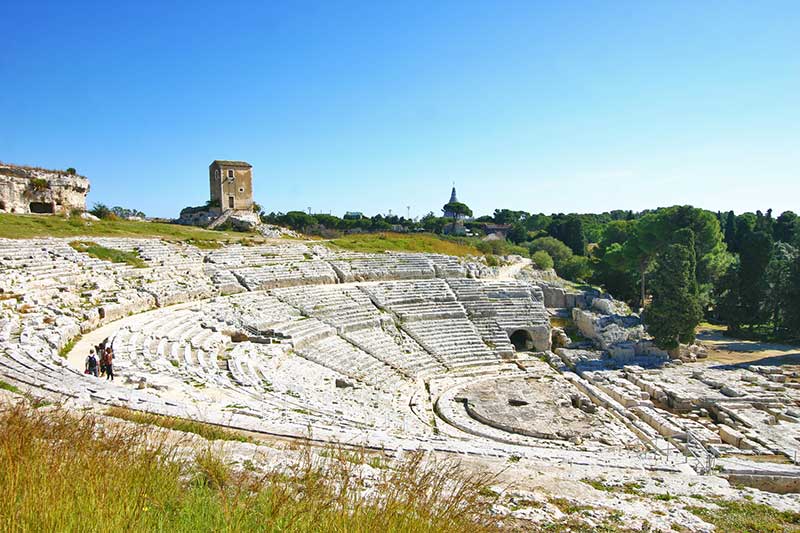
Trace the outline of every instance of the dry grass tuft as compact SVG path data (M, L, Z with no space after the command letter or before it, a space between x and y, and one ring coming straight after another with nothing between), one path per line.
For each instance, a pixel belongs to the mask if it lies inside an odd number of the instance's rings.
M233 469L210 448L198 448L189 459L184 441L181 446L170 444L166 433L138 425L112 424L89 415L78 417L58 407L38 411L22 402L0 407L0 531L332 531L473 532L496 531L499 527L489 513L494 498L485 496L491 476L466 473L454 462L431 462L421 453L413 453L383 469L370 468L363 453L360 461L350 453L332 447L326 458L306 447L287 466L260 472Z

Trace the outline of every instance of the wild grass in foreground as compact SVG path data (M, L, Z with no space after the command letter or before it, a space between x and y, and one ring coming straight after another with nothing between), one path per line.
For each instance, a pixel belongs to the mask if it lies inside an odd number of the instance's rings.
M377 234L354 234L335 239L331 241L333 245L346 249L359 252L378 253L386 251L397 251L446 254L446 255L463 256L469 255L482 256L482 252L473 246L440 238L432 234L375 233Z
M463 473L455 463L437 464L424 461L422 454L410 454L406 460L377 471L334 457L315 456L308 447L288 466L261 473L234 470L208 449L195 449L192 459L181 459L186 448L173 445L161 430L143 431L142 426L101 422L88 415L80 418L56 407L39 412L21 403L0 407L0 531L100 531L107 532L155 531L186 532L209 531L311 531L480 532L497 530L488 512L492 499L484 496L490 477Z
M105 411L106 415L136 423L150 425L195 434L209 440L223 440L245 442L252 442L250 438L240 433L210 424L173 417L159 415L132 410L120 407L112 407Z

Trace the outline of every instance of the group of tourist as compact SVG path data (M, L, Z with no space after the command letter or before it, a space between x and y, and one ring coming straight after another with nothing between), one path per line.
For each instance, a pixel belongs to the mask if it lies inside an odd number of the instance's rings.
M107 380L114 380L113 365L114 356L112 347L107 345L108 338L91 350L86 360L84 373L88 375L93 375L96 377L101 377L105 376Z

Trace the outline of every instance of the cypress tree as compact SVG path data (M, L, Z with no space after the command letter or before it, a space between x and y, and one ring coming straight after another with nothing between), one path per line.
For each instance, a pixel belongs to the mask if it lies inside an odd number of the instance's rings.
M739 299L745 325L753 326L765 323L768 319L767 294L768 284L767 286L766 272L772 253L773 243L770 235L761 231L753 231L740 239Z
M729 211L727 214L724 229L724 239L726 244L729 251L733 252L737 251L736 244L736 217L733 211Z
M656 345L663 349L674 352L681 342L687 344L694 341L696 327L702 317L702 312L695 270L694 234L690 229L676 231L675 242L658 255L657 264L652 276L651 285L654 300L645 310L644 318L649 332L653 337Z
M790 268L787 294L785 299L787 304L783 311L784 315L784 324L790 336L796 339L800 338L800 253L798 253L795 258Z

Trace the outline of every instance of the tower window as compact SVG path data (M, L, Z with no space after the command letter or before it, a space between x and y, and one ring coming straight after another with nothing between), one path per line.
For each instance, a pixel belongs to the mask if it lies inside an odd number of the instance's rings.
M228 178L233 178L234 176L234 170L229 168L227 172Z

